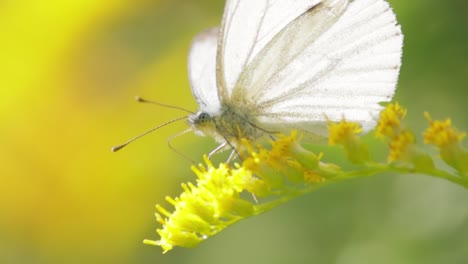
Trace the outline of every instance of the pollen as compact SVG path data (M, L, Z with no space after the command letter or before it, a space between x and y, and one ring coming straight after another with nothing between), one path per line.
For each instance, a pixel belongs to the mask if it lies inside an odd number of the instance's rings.
M388 158L389 161L403 160L407 160L411 157L407 157L409 156L409 147L413 145L415 142L415 138L413 134L409 131L405 130L393 138L391 142L389 144L390 152Z
M424 133L424 144L432 144L440 148L444 148L455 145L459 143L463 140L466 135L465 133L461 133L456 130L452 125L450 119L446 119L445 121L440 121L438 120L434 121L430 116L426 111L425 116L429 122L429 126Z
M328 123L329 137L329 145L335 145L339 144L341 145L345 145L350 141L357 137L357 135L361 133L362 131L360 124L351 122L347 122L344 120L340 121L342 122L336 123L330 122Z
M375 134L379 138L386 138L384 137L392 138L399 134L401 130L403 130L402 122L406 114L406 109L402 107L397 103L393 104L390 104L381 112Z
M337 123L328 122L329 138L329 145L341 145L344 147L348 160L355 164L361 164L369 162L370 158L367 146L361 140L360 136L362 129L359 123L349 122L343 120Z

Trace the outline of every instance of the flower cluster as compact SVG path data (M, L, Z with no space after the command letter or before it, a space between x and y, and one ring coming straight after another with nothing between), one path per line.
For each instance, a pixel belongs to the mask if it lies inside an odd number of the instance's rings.
M338 167L320 162L320 157L300 146L298 135L294 132L289 136L280 136L276 141L272 142L272 149L268 150L260 146L252 147L248 141L242 141L246 151L241 153L243 161L242 165L236 164L232 167L223 163L216 167L205 155L204 159L207 166L202 165L191 167L197 176L196 185L190 183L181 185L184 191L177 199L167 197L166 200L175 207L174 212L170 213L158 204L156 218L164 227L156 231L162 238L157 241L145 240L145 243L161 246L166 253L175 246L192 247L238 221L263 212L298 195L308 192L314 187L326 182L326 177L331 177L341 171Z
M415 135L403 124L406 110L397 104L390 104L381 114L375 133L376 137L384 140L388 147L388 157L387 161L377 162L372 160L367 145L360 139L361 128L359 124L342 121L338 123L329 123L329 144L341 146L345 152L349 161L356 165L352 170L344 170L338 164L322 162L322 154L315 154L300 145L300 135L293 131L289 136L279 135L277 140L271 142L271 147L254 146L244 139L241 155L242 164L231 165L222 163L216 166L205 156L205 165L191 167L197 176L196 183L182 184L183 192L178 198L165 198L175 209L171 212L158 204L156 218L163 228L156 230L160 237L158 241L144 240L146 244L160 246L164 253L176 247L193 247L238 221L267 211L298 196L312 191L327 184L352 178L370 176L385 172L406 173L419 173L448 180L468 188L468 153L460 144L465 135L451 126L450 120L442 121L434 121L426 114L430 126L424 133L424 143L434 145L439 149L442 159L457 171L455 175L434 166L434 157L418 148Z
M394 104L390 104L387 108L382 111L375 133L376 137L388 141L389 152L388 159L390 161L407 161L411 162L411 159L414 155L415 137L411 131L406 128L403 121L406 114L406 109L402 108L398 103Z
M466 175L468 172L468 152L461 146L461 142L467 134L458 132L452 125L450 119L446 119L445 121L434 121L427 112L424 114L429 122L429 127L424 133L424 143L435 145L439 149L441 157L446 163L454 168L462 175Z

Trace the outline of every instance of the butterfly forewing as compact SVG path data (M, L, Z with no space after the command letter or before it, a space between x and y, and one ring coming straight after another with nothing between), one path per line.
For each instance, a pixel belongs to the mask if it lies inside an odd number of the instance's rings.
M243 101L241 97L245 97L250 99L251 103L257 105L277 92L285 93L289 93L290 88L295 86L295 83L309 79L314 75L319 75L321 71L326 71L329 66L335 61L330 58L326 58L320 51L309 52L309 55L304 53L314 42L318 38L333 26L345 11L348 1L344 0L327 0L321 2L308 10L291 22L272 39L258 54L255 58L244 70L240 78L233 91L234 100ZM287 83L287 85L282 84L279 92L274 89L278 86L274 83L280 82Z
M292 1L280 0L255 0L251 1L239 0L227 0L222 24L218 50L217 63L218 64L217 73L218 92L221 100L228 101L232 90L237 82L240 75L246 67L271 40L279 32L292 21L315 5L321 1L317 0L296 0Z

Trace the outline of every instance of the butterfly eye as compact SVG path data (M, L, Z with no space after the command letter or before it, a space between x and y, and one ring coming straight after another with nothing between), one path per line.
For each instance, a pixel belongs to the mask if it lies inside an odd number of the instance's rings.
M204 112L203 112L199 114L198 118L197 118L199 123L204 123L209 121L211 117L210 116L210 115Z

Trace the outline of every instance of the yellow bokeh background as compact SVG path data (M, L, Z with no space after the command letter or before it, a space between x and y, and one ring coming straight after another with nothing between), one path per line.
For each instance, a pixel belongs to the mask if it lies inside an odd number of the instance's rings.
M189 162L170 150L165 139L187 128L184 121L165 127L118 153L111 153L109 148L156 125L183 115L174 110L138 104L132 100L135 95L196 110L187 79L186 58L191 38L199 31L220 23L224 1L167 0L107 1L2 0L0 6L0 263L323 263L463 263L468 260L468 191L445 182L420 176L401 176L387 175L331 186L283 206L271 212L236 225L194 249L177 249L163 256L160 249L142 244L143 238L155 239L154 204L163 202L166 195L177 195L182 181L193 180ZM421 131L426 126L422 112L428 110L437 118L451 117L459 129L468 131L467 107L468 39L468 5L465 1L391 0L405 35L403 66L396 99L408 108L410 125ZM178 150L198 160L215 146L212 140L188 135L173 141Z

